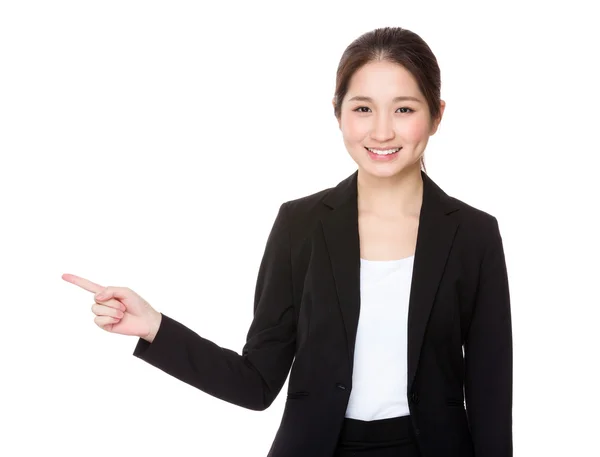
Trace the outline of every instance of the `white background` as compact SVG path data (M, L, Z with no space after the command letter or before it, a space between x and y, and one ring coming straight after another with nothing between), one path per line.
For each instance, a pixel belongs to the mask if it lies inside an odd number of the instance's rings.
M171 377L131 355L138 339L104 332L93 323L93 295L60 279L63 273L74 273L104 285L129 286L158 309L222 346L241 351L252 316L254 285L266 239L280 203L336 185L356 169L342 142L331 104L338 61L346 46L360 34L381 26L403 26L421 35L434 51L442 70L442 97L448 105L438 133L431 138L426 153L427 172L447 193L499 218L510 279L514 340L514 443L516 456L598 455L598 310L598 104L598 32L590 2L407 2L283 2L29 1L0 2L0 191L2 219L0 245L1 326L0 335L0 454L4 456L62 455L67 456L265 456L275 435L284 406L285 393L265 412L254 412L220 401Z

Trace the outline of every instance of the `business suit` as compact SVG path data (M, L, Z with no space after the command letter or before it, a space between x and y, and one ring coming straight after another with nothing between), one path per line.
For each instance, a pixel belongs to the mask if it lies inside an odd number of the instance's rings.
M216 397L252 410L265 410L278 395L291 369L287 398L280 426L269 453L269 457L332 457L352 387L353 354L360 309L360 251L357 202L357 171L334 187L281 205L266 244L256 283L253 320L241 355L207 340L164 314L158 333L151 344L140 338L133 354L173 376ZM423 457L512 457L512 338L509 290L502 240L496 218L446 194L426 173L422 172L423 196L413 268L408 317L408 359L407 396L418 447Z

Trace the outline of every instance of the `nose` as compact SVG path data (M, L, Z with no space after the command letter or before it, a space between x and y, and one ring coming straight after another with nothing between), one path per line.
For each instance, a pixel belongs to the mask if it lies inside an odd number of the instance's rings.
M371 137L375 140L382 143L391 139L394 137L393 121L390 117L385 115L380 114L375 117L374 124L372 130Z

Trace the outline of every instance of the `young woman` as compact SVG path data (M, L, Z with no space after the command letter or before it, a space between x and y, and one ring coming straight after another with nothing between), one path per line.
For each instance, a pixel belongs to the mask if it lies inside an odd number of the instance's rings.
M93 309L96 324L107 331L140 337L133 354L173 376L217 398L256 411L271 406L291 371L285 408L269 457L378 457L438 456L512 457L512 339L509 288L501 235L497 218L446 194L426 173L423 155L429 138L438 128L446 104L440 98L440 71L431 49L417 34L402 28L380 28L360 36L346 49L339 63L333 107L346 147L358 170L335 186L281 205L269 236L257 277L253 319L241 354L218 346L153 307L129 288L104 287L71 274L62 278L96 294Z

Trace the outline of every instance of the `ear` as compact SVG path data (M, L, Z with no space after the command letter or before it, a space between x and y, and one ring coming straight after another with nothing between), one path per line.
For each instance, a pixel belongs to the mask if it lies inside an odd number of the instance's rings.
M335 96L332 100L332 104L335 111L336 104L335 101ZM340 119L336 117L336 118L338 122L338 127L341 131L341 124Z
M445 108L446 105L444 100L440 100L440 110L439 117L434 120L430 134L431 135L435 134L437 131L440 123L442 119Z

